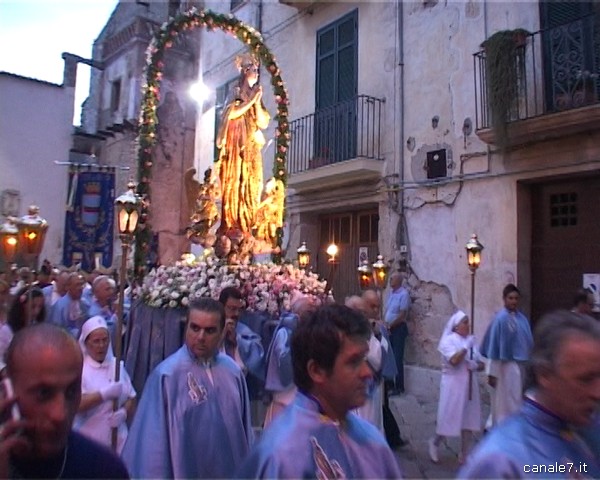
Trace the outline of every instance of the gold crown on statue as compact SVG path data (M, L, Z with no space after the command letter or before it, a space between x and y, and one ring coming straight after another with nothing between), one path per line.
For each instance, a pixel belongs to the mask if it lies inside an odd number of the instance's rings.
M241 55L236 56L235 60L235 64L238 70L241 71L246 67L254 65L258 68L260 63L258 59L253 55L249 53L246 53Z

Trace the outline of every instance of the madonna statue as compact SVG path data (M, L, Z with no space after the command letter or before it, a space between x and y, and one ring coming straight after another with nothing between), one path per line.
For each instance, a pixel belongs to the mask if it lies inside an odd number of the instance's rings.
M262 130L268 126L270 116L262 101L262 89L258 82L259 62L252 56L248 54L236 58L236 64L240 72L240 77L230 93L217 137L217 146L219 153L216 167L219 173L222 197L222 208L220 232L226 235L233 231L239 231L249 236L255 221L255 214L260 202L263 183L262 160L261 150L265 143L265 139Z

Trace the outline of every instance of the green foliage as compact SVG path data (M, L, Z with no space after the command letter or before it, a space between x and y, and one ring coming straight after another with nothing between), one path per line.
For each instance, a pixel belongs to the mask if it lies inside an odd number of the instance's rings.
M497 146L502 149L506 148L508 141L507 123L511 120L511 112L515 109L518 98L520 74L519 70L518 53L519 48L523 46L529 33L522 29L498 31L480 45L485 51L486 78L487 92L492 126L495 132Z

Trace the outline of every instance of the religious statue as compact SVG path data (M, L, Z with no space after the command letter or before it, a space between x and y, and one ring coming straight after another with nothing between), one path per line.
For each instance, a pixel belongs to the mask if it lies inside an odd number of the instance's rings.
M265 186L262 200L257 209L255 217L254 230L254 235L257 239L272 243L276 238L277 229L283 227L283 216L285 192L283 181L271 178Z
M262 130L268 127L270 116L262 101L262 87L258 84L259 76L259 62L253 55L245 54L236 58L236 64L241 76L230 93L223 115L216 142L219 152L216 164L220 181L222 197L220 233L226 233L237 230L249 235L254 224L263 184L262 159L261 150L265 143L265 139Z
M219 211L216 203L219 198L219 190L212 175L212 169L207 169L204 174L204 180L202 185L193 178L196 172L195 168L190 168L184 175L187 196L191 211L190 219L191 223L187 230L187 236L193 241L197 243L203 243L207 236L212 233L211 229L219 219Z

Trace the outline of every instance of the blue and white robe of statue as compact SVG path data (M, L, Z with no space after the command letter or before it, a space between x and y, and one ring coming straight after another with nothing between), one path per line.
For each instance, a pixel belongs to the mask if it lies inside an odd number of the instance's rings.
M321 479L348 478L402 478L398 461L381 434L374 426L351 413L348 414L343 425L321 414L318 403L302 393L298 393L293 403L277 417L274 421L263 433L259 442L253 449L237 473L237 478L273 478L284 479L317 478Z
M133 478L227 478L232 476L246 455L253 440L248 395L243 372L228 355L218 354L208 363L202 364L193 357L185 345L158 365L148 378L126 443L121 455Z
M470 456L467 463L459 472L457 478L571 478L600 478L600 463L590 448L572 428L559 418L541 408L537 403L528 398L524 402L519 413L510 417L488 433Z

